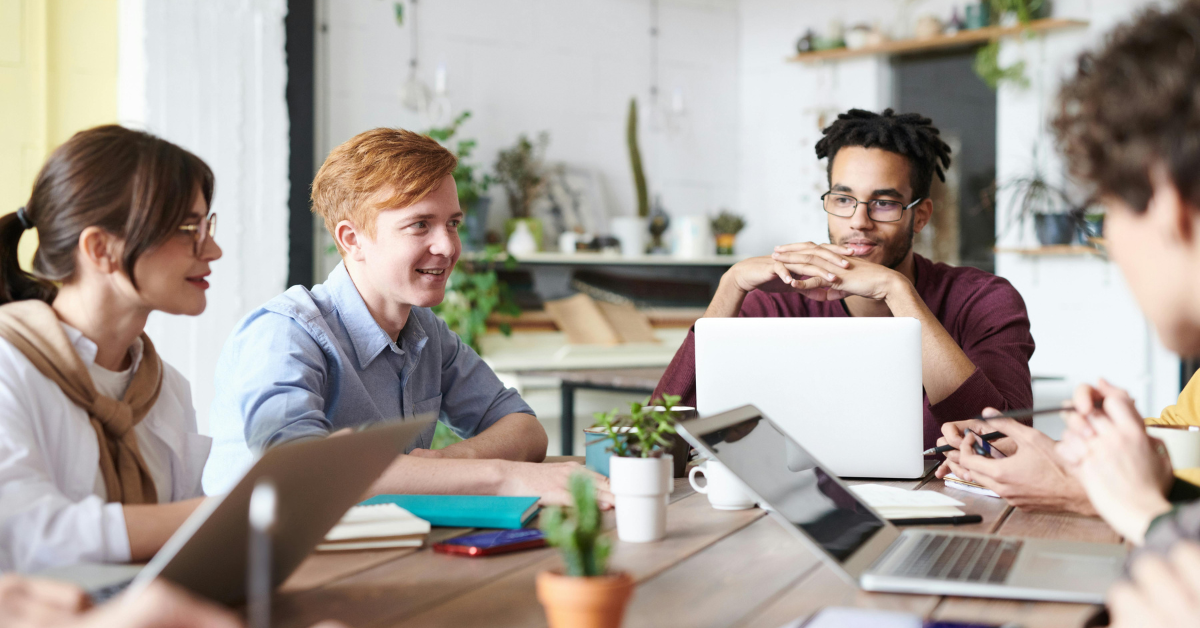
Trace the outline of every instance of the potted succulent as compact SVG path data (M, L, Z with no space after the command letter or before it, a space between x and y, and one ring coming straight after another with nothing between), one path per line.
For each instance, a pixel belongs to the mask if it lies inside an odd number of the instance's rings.
M681 415L672 409L679 401L679 397L665 396L662 400L631 403L629 416L619 416L617 409L594 415L598 424L612 444L612 456L609 461L610 489L615 496L618 537L625 542L651 542L660 540L665 536L668 497L673 487L673 472L674 458L668 451L673 445L672 437L676 432L675 425Z
M609 539L601 535L601 517L590 476L578 472L569 479L569 487L574 505L572 511L550 506L540 515L540 525L548 544L558 548L564 564L563 572L543 571L537 577L537 596L544 608L551 628L618 628L623 620L625 608L633 592L634 580L628 573L608 574L607 561L611 547Z
M544 153L549 141L549 133L541 132L535 141L531 141L524 134L520 135L515 145L498 153L494 169L496 173L495 180L504 187L509 203L512 218L505 222L505 243L518 229L518 224L524 222L538 249L542 246L543 225L541 221L532 217L532 206L541 196L547 179L543 162Z
M742 217L727 210L722 210L717 217L711 220L711 228L717 243L717 255L732 255L737 234L745 227L745 221Z
M471 111L462 111L448 126L431 129L425 134L452 149L458 160L458 165L453 173L460 205L465 217L463 226L466 248L475 252L484 248L488 211L491 199L485 194L493 180L489 174L479 174L479 166L467 162L478 143L473 139L459 139L453 147L448 145L464 122L472 116Z

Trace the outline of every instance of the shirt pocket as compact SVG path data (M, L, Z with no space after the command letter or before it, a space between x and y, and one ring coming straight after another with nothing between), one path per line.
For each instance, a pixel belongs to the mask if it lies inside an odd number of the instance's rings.
M440 415L440 408L443 395L440 395L415 403L413 407L413 412L414 418L423 415L431 413L435 415Z

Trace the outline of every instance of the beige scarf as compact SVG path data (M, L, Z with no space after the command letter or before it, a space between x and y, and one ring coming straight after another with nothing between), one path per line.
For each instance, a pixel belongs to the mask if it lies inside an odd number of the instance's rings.
M41 300L23 300L0 306L0 336L14 345L45 376L58 385L71 401L85 410L96 433L99 445L99 466L106 488L108 501L126 504L152 504L158 502L156 487L140 451L134 427L145 417L159 396L162 380L162 364L148 336L142 333L144 347L142 360L128 387L123 400L116 400L102 395L96 390L86 366L79 356L52 308Z

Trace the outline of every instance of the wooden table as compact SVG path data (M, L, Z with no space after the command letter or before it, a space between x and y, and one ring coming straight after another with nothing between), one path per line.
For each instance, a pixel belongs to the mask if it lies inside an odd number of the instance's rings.
M677 626L704 627L776 628L826 606L855 606L908 611L930 618L1000 624L1011 621L1028 628L1081 626L1098 608L1085 604L1043 603L920 595L866 593L845 582L759 509L732 512L712 510L704 495L694 494L686 480L677 480L669 511L667 537L658 543L634 544L616 542L613 515L608 512L604 523L615 539L610 568L630 572L639 584L624 621L625 628ZM280 627L306 627L324 618L339 619L356 628L393 626L518 627L546 626L544 613L535 596L535 575L541 571L561 567L556 551L549 548L479 559L440 555L428 549L314 555L307 560L276 595L273 624ZM966 504L965 511L983 515L983 523L955 529L1040 538L1119 542L1119 536L1099 519L1067 515L1040 515L1017 512L1000 500L944 487L940 480L887 483L911 489L943 491ZM463 534L469 530L434 528L432 541Z

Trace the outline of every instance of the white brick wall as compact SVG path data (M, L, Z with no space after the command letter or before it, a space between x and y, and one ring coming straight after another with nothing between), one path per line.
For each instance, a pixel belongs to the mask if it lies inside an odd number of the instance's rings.
M190 382L201 431L206 432L217 357L234 324L246 313L285 289L288 258L288 118L285 99L286 70L284 39L285 0L122 0L119 112L122 123L147 130L197 153L215 171L216 183L213 210L220 214L217 240L225 252L223 258L213 264L207 311L197 318L153 314L146 329L165 360L181 371Z

